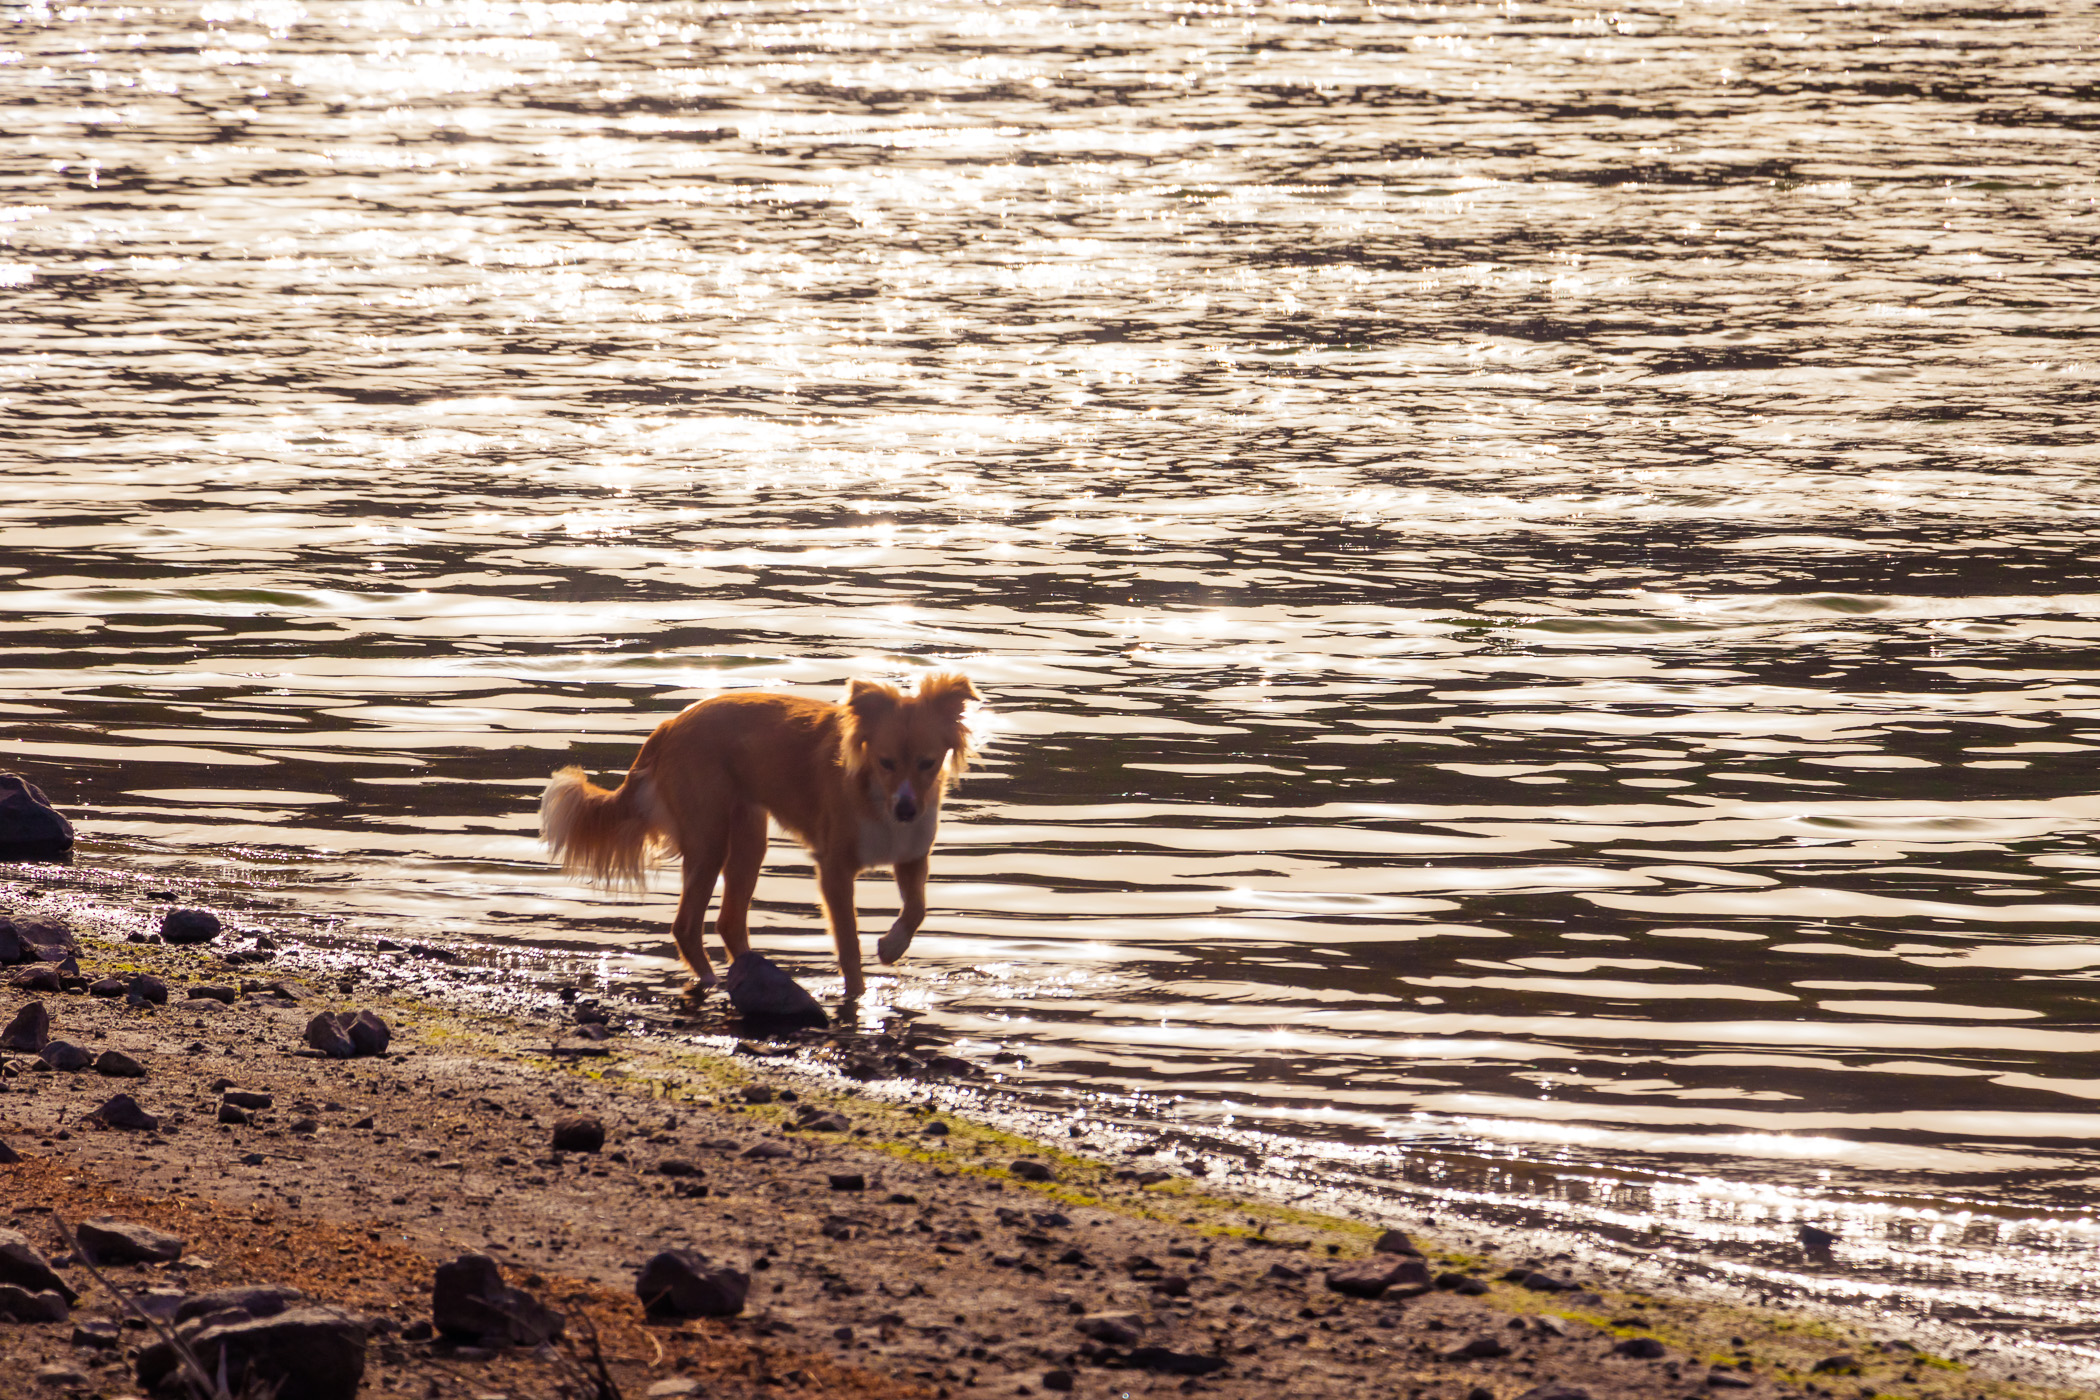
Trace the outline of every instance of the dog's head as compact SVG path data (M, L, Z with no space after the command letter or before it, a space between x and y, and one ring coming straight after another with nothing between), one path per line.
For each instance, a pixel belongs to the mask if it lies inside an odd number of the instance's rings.
M908 695L891 685L857 679L851 682L842 703L842 763L851 771L867 773L886 810L897 821L911 821L939 795L946 782L964 771L971 753L969 730L962 720L967 702L980 698L970 681L959 673L922 676L915 693Z

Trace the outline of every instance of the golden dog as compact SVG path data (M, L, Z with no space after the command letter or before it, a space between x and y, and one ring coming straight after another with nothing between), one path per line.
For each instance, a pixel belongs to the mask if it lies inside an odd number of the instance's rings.
M749 952L748 910L767 846L767 817L801 842L815 858L820 897L850 1001L864 992L853 885L862 868L893 866L903 910L876 948L885 965L903 957L924 917L928 861L946 788L965 770L972 750L963 710L979 694L964 675L923 676L914 695L885 684L856 679L834 705L778 693L732 693L697 703L659 725L642 746L621 786L609 791L593 785L579 766L555 773L541 800L541 834L565 870L605 885L641 886L646 862L666 848L683 860L683 892L672 927L679 953L705 990L716 983L703 940L707 907L718 877L724 882L717 929L731 962Z

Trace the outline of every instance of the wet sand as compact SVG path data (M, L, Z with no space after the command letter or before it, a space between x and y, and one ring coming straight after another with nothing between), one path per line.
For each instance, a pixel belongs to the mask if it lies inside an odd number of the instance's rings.
M83 978L151 972L170 985L168 1005L140 1007L79 992L42 996L58 1038L140 1059L145 1080L45 1071L8 1052L0 1134L24 1159L0 1169L13 1225L50 1256L63 1252L54 1221L110 1215L169 1229L188 1242L180 1261L110 1270L126 1290L285 1284L372 1323L364 1395L555 1396L576 1374L562 1354L409 1340L429 1314L433 1267L470 1251L494 1255L507 1279L569 1314L572 1340L596 1330L620 1395L637 1398L689 1378L703 1395L976 1396L1183 1394L1507 1399L1574 1386L1595 1397L1772 1396L2036 1397L2076 1393L1999 1378L1828 1318L1628 1292L1519 1249L1484 1258L1402 1220L1337 1220L1243 1198L1140 1158L1100 1161L1075 1144L1029 1142L921 1103L792 1067L755 1040L726 1056L655 1035L586 1039L572 1016L490 1009L467 990L384 991L381 979L304 969L294 947L261 964L228 964L242 938L189 949L122 941L155 924L155 907L69 899L60 913L78 939ZM73 1324L0 1323L0 1370L14 1393L138 1394L125 1353L73 1347ZM733 1320L646 1320L632 1289L641 1262L664 1248L693 1248L751 1274L749 1305ZM1352 1298L1326 1284L1395 1225L1411 1231L1431 1276L1469 1275L1486 1289ZM320 1059L301 1040L314 1013L375 1009L395 1033L383 1057ZM860 1041L842 1053L849 1074L928 1061L931 1047ZM163 1121L153 1133L100 1127L88 1115L121 1090ZM604 1124L602 1151L554 1152L554 1121L582 1114ZM221 1081L272 1097L248 1124L218 1122ZM639 1017L667 1025L682 1009L624 1004L611 989L601 1001L615 1027ZM84 1296L74 1319L117 1312L79 1267L59 1269ZM60 901L28 898L0 889L0 909L47 917ZM196 984L236 988L231 1005L185 995ZM1548 1292L1505 1276L1529 1270L1573 1286ZM9 987L0 997L7 1018L32 998ZM415 952L368 953L367 966Z

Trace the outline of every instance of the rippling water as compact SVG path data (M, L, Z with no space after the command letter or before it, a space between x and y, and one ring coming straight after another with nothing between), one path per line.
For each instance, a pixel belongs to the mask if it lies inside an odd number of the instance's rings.
M637 954L626 973L669 989L669 896L595 895L544 867L534 837L538 786L571 758L611 775L658 719L718 691L962 666L990 696L988 760L954 800L926 935L869 1006L1024 1053L1015 1086L1107 1116L1146 1106L1444 1212L1545 1218L1764 1286L1904 1286L1896 1309L2043 1320L2074 1342L2098 1324L2100 795L2100 487L2092 346L2100 9L1683 3L1674 7L575 3L17 5L0 34L0 432L4 757L81 817L80 865L112 879L244 886L360 930ZM759 945L835 993L802 857L782 846L760 887ZM1806 1219L1844 1235L1831 1265L1804 1268L1792 1233Z

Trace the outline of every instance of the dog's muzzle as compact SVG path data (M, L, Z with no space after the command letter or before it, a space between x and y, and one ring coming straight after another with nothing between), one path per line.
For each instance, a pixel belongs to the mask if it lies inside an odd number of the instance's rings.
M919 805L909 783L899 790L894 801L893 812L896 819L901 822L909 822L919 814Z

